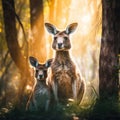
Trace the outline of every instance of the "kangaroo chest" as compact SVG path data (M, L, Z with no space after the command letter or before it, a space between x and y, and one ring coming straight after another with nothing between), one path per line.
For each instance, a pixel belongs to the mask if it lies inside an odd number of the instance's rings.
M76 79L75 74L75 69L74 65L68 62L69 63L64 64L60 64L56 63L53 67L52 65L53 79L55 81L57 81L58 87L58 96L61 98L68 98L72 97L72 81Z
M61 77L66 78L66 77L70 79L75 76L75 68L73 64L68 62L64 63L56 63L50 68L52 68L52 72L54 76L59 77Z
M43 84L39 83L41 84L37 84L34 91L34 95L37 97L47 95L49 94L47 85Z
M64 73L68 73L66 72L71 71L71 68L69 66L65 65L61 65L57 66L57 70L56 68L57 71L56 72Z

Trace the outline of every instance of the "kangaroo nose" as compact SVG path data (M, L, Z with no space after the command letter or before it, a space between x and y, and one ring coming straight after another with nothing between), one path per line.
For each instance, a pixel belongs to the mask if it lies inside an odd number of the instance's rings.
M44 76L43 75L39 75L39 77L41 80Z
M58 48L60 49L62 47L62 43L58 43Z

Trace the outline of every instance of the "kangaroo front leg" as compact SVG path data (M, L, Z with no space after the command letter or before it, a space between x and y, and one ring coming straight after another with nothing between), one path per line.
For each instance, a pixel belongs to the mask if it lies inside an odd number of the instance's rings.
M55 99L55 100L58 104L58 86L57 82L53 82L53 91Z
M33 96L33 104L36 112L37 108L37 102L35 98L35 96Z
M47 100L46 103L45 107L45 111L48 111L49 106L50 102L50 100Z
M73 95L74 100L77 101L77 89L76 85L77 83L75 79L72 83L72 87Z

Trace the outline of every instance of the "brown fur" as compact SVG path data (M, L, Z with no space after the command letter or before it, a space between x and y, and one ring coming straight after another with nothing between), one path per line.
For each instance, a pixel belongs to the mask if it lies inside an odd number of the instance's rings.
M55 82L59 83L58 84L58 96L61 96L62 99L62 97L65 98L73 97L72 94L72 89L71 82L72 84L74 80L78 78L77 77L75 71L75 66L71 60L69 54L69 52L67 51L58 51L56 54L55 61L54 59L53 63L51 67L52 71L52 79L56 81Z
M75 64L73 62L71 59L68 51L59 51L55 53L57 54L56 55L54 60L51 66L51 80L52 86L54 85L53 82L58 85L58 98L56 98L55 97L56 101L59 97L59 99L66 99L73 98L78 101L79 104L80 102L81 101L85 90L85 86L84 82L80 76L80 75L81 74L77 73ZM72 84L74 84L75 80L77 84L76 85L76 92L77 92L75 96L73 95Z
M80 74L80 73L77 72L76 66L72 60L69 53L69 49L71 48L71 42L70 44L69 34L70 34L76 29L77 23L70 24L66 29L65 31L58 31L52 24L48 23L45 24L45 25L47 28L48 32L49 32L54 35L53 39L52 48L56 51L55 58L52 63L51 68L51 74L49 74L48 83L51 84L53 91L55 99L58 102L59 99L67 99L72 98L79 103L80 103L83 97L83 96L85 89L85 84Z
M33 92L32 92L29 100L27 104L27 108L25 109L32 111L39 111L37 110L47 111L50 103L50 88L46 83L47 74L47 70L51 63L52 59L48 60L45 64L39 64L36 58L32 57L30 57L30 61L31 65L35 68L35 79L36 81L35 86Z

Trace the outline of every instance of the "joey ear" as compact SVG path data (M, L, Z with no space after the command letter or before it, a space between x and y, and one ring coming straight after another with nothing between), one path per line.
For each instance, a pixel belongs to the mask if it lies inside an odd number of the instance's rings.
M45 65L47 68L51 66L53 59L52 57L52 59L48 59L46 63L45 64Z
M29 60L30 64L34 67L37 67L38 65L39 64L37 59L31 56L30 55Z
M69 34L73 33L76 29L78 25L78 23L73 23L69 25L68 25L66 29L66 33Z
M58 31L57 30L55 26L49 23L45 23L45 26L48 32L54 35L57 34Z

